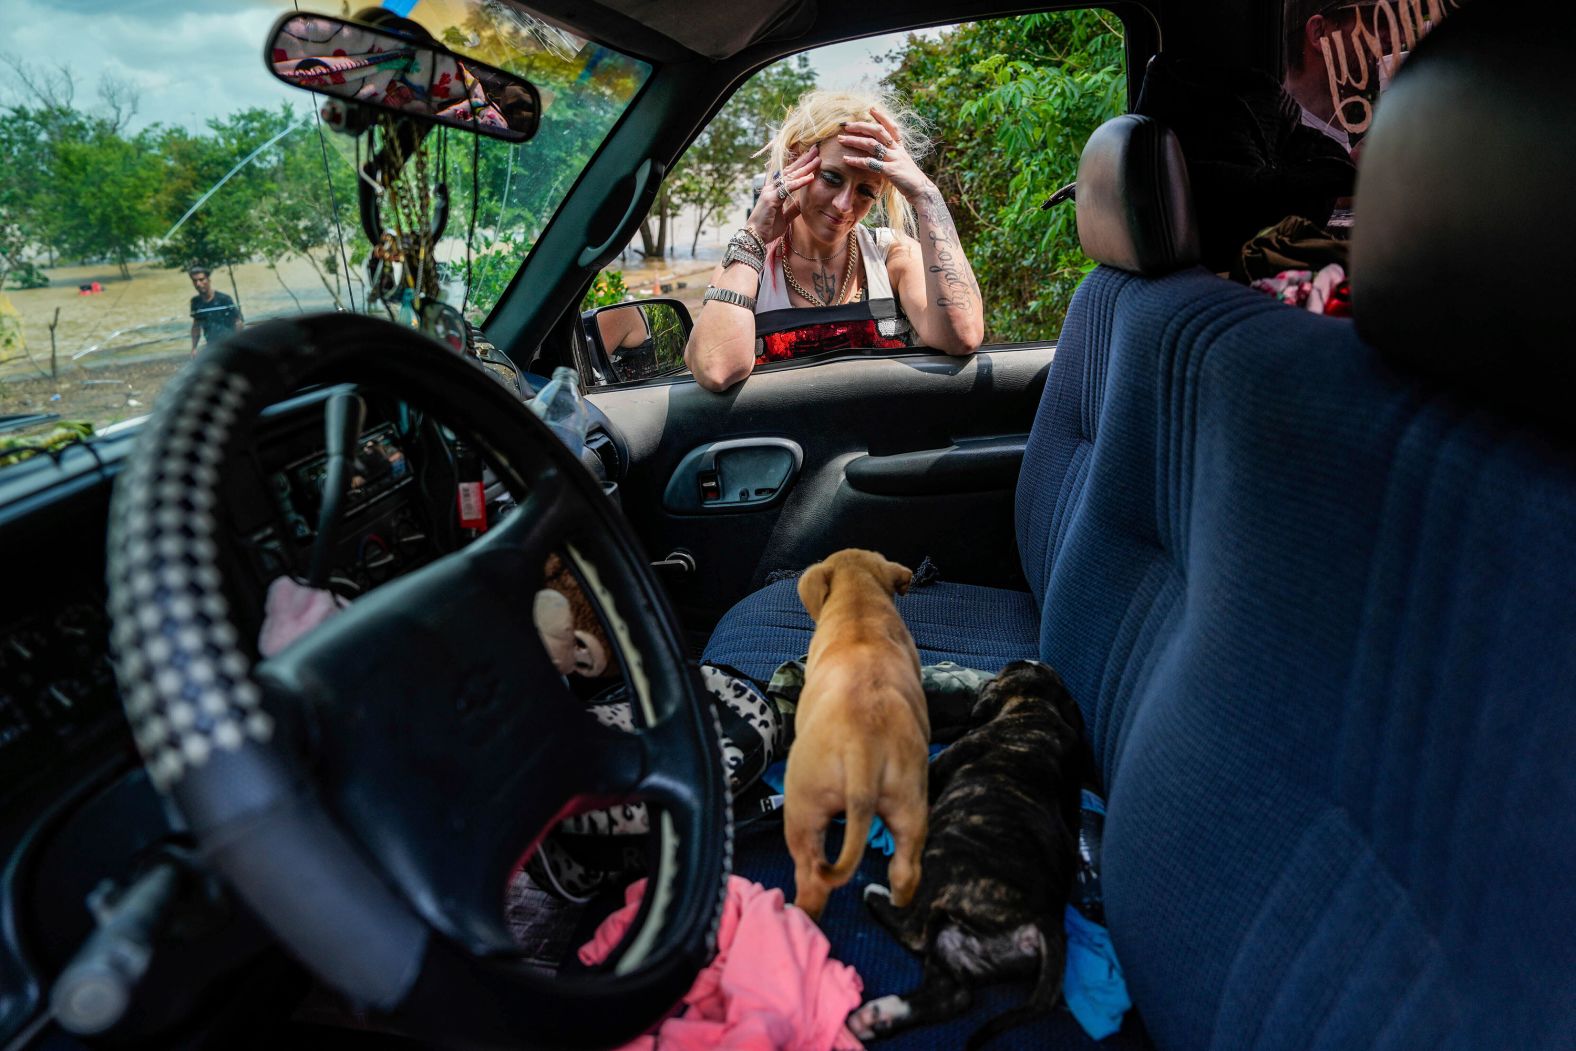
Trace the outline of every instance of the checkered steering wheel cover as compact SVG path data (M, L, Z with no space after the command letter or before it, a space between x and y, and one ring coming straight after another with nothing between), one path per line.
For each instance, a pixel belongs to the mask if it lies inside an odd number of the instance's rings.
M413 393L452 377L448 400L427 390L436 407L452 414L464 405L497 428L541 427L534 444L563 453L539 422L512 422L524 412L488 377L405 329L364 318L327 316L264 324L206 351L165 388L122 473L112 502L108 575L113 655L133 736L154 784L176 804L218 868L319 977L361 1003L406 1012L442 987L439 1010L453 1010L454 989L470 986L490 1005L518 990L543 1039L582 1042L575 1019L638 992L639 1011L653 1012L669 987L675 999L713 951L734 844L724 782L720 840L710 862L660 865L624 960L607 979L602 1000L562 993L544 1001L507 962L469 955L436 938L301 786L299 757L268 711L226 597L221 497L225 465L245 452L260 411L308 383L372 379ZM290 888L298 878L318 887L338 886L343 907L328 920L319 902L307 907ZM606 556L639 561L638 549L615 521ZM519 461L533 444L517 433L501 447ZM356 958L338 959L347 930L365 945ZM677 857L678 842L665 819L660 853ZM657 660L670 677L683 669L676 642L673 660ZM720 736L708 705L705 719L714 747ZM651 664L636 650L623 654L633 665ZM584 497L598 499L594 481L584 479ZM271 823L273 838L259 832L257 822Z
M133 736L155 786L165 793L220 752L234 752L248 741L267 745L274 731L273 719L260 707L260 691L250 677L250 660L241 648L224 592L219 564L219 469L239 423L253 418L248 377L206 358L195 361L167 388L117 486L111 512L111 535L119 539L109 550L108 570L113 653Z

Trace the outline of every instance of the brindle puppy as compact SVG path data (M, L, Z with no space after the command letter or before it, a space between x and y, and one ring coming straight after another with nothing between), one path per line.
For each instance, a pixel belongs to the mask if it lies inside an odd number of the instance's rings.
M849 1017L850 1029L863 1040L954 1017L969 1007L972 987L1007 978L1033 976L1036 982L1027 1003L988 1022L968 1041L971 1049L1055 1006L1060 997L1066 950L1063 912L1074 880L1081 785L1088 761L1081 714L1056 672L1036 661L1012 663L983 687L973 712L974 728L935 759L929 776L932 808L919 888L909 908L894 908L886 888L875 884L866 887L866 902L885 927L906 947L924 957L924 974L919 988L904 996L892 995L868 1001Z

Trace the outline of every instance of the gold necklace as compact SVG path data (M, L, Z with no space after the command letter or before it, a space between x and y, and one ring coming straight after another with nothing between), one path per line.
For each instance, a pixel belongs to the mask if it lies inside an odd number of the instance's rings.
M789 236L791 232L791 226L785 232L785 237L789 251L796 256L810 260L823 263L831 261L836 256L818 257L798 252L793 245Z
M841 303L854 273L854 266L858 251L857 238L852 231L848 236L848 258L842 283L833 303L827 303L808 292L798 283L787 260L788 250L780 251L780 257L783 274L789 287L803 299L815 306L828 306ZM783 246L786 250L789 246L788 233L785 229L783 237Z

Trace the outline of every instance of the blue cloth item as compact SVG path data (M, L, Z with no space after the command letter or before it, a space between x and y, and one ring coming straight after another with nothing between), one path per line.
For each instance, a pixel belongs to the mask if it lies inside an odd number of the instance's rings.
M1069 904L1065 911L1065 926L1067 937L1067 954L1063 982L1063 992L1068 1008L1088 1035L1095 1040L1101 1040L1119 1031L1124 1014L1132 1006L1125 980L1107 929L1085 917Z
M896 598L896 606L912 633L923 664L930 665L947 661L993 673L1011 661L1036 656L1039 644L1039 605L1028 592L943 582L916 588ZM768 585L737 603L719 623L704 651L702 661L727 665L765 683L781 663L807 653L814 626L799 600L795 578Z

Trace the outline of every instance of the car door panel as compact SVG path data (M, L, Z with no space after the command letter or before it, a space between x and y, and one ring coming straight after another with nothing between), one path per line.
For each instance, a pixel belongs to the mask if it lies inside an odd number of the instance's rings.
M983 352L963 359L932 355L849 359L757 373L724 395L707 392L689 379L594 392L589 397L616 425L629 460L622 483L623 507L654 561L682 549L695 558L696 570L669 578L672 597L690 629L703 634L726 609L778 571L796 571L842 546L869 547L911 566L930 556L945 580L1023 588L1013 524L1014 492L1023 449L1054 350L1048 343ZM803 462L772 493L729 494L731 506L704 499L696 467L710 451L722 450L720 476L726 477L727 450L775 447L797 447Z
M868 494L903 496L989 491L1014 486L1020 469L1027 438L1027 434L1014 434L1006 437L959 439L945 448L921 450L884 456L866 455L849 462L845 471L850 487Z

